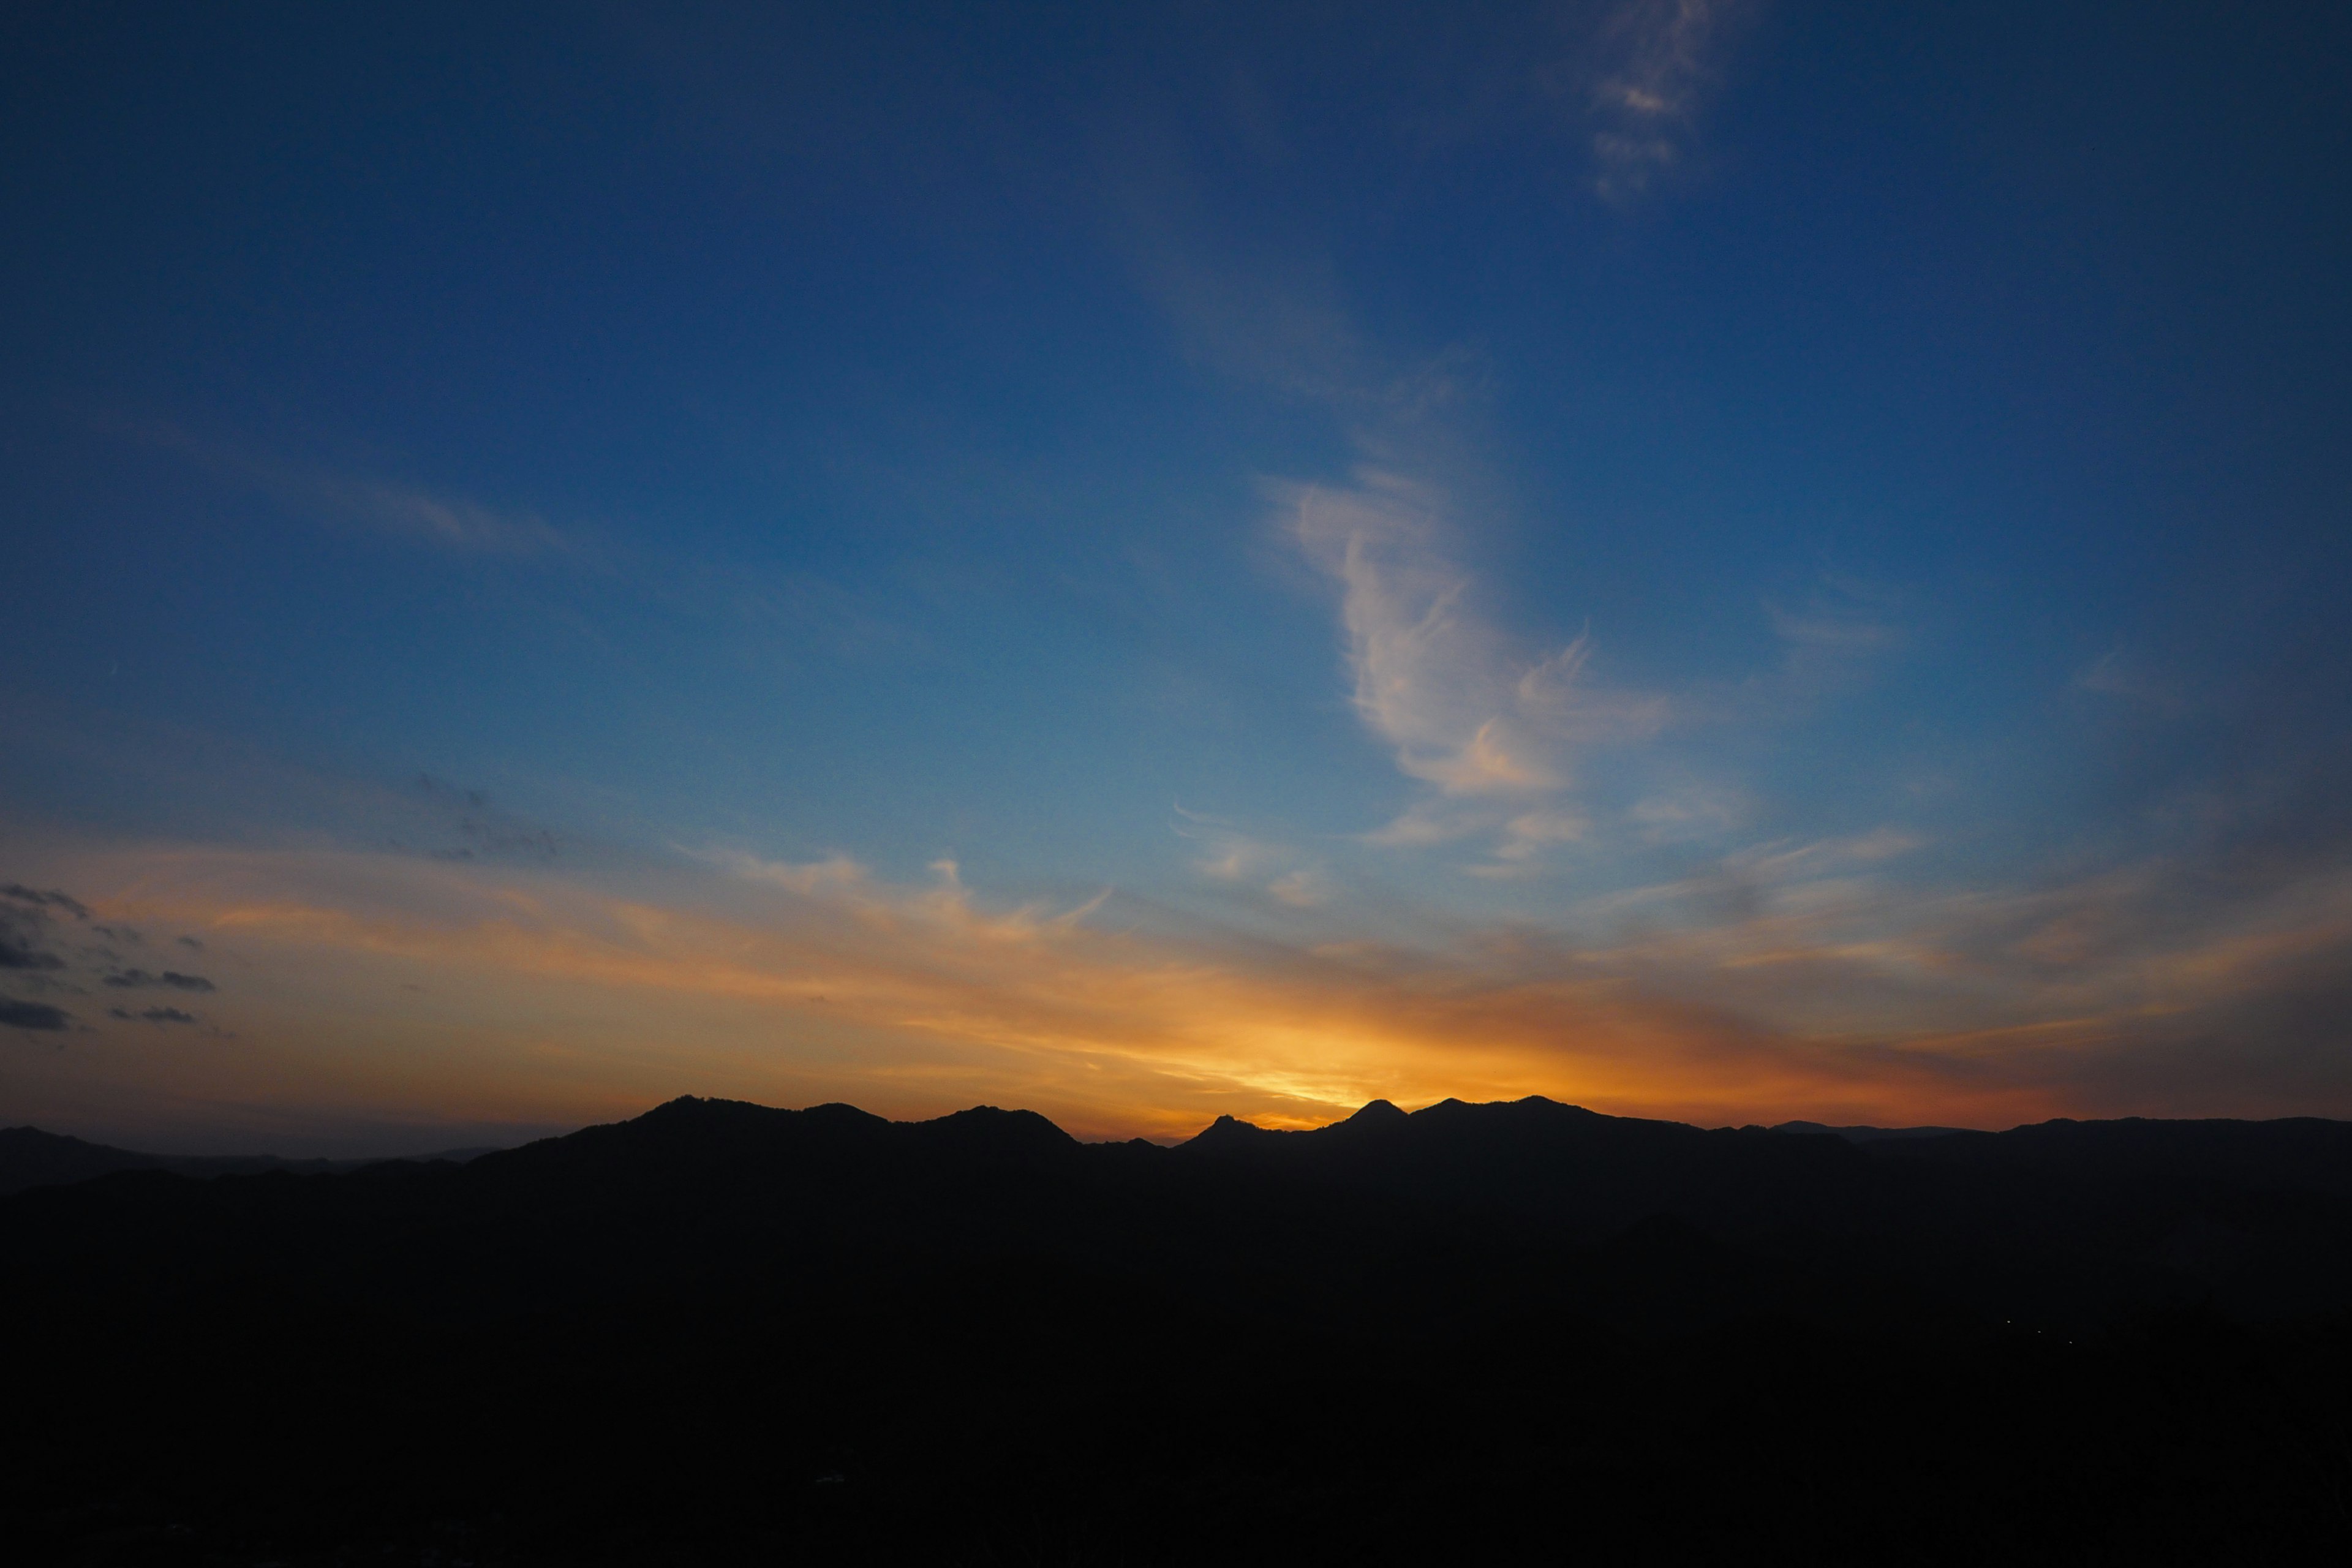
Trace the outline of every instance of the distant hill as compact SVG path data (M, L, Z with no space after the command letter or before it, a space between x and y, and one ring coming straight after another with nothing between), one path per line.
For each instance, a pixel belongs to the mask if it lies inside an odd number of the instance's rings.
M2352 1479L2339 1439L2352 1400L2352 1125L2321 1121L2053 1122L2006 1131L1701 1129L1549 1102L1370 1107L1330 1128L1286 1133L1224 1118L1181 1146L1079 1142L1037 1114L984 1107L904 1124L839 1104L792 1110L687 1097L623 1122L454 1163L271 1170L196 1181L143 1157L34 1134L49 1184L0 1200L11 1342L26 1345L18 1423L0 1458L0 1524L54 1558L115 1562L367 1558L419 1561L1558 1561L1565 1528L1594 1562L1804 1554L1811 1561L2297 1561L2352 1545L2337 1500ZM148 1558L92 1543L174 1527Z
M78 1182L124 1171L161 1171L194 1177L253 1174L274 1171L315 1174L339 1173L382 1163L382 1159L290 1160L273 1155L233 1156L180 1156L153 1154L118 1149L27 1127L0 1129L0 1196L36 1187ZM492 1150L475 1147L406 1158L462 1163Z
M1794 1121L1774 1125L1770 1130L1777 1132L1792 1133L1832 1134L1857 1142L1869 1142L1891 1139L1911 1139L1947 1136L1965 1130L1929 1126L1888 1129L1871 1126L1853 1126L1834 1127L1811 1121Z

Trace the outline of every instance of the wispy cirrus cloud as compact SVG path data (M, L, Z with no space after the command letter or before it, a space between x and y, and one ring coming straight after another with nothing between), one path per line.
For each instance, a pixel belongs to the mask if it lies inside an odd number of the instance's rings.
M1609 684L1593 668L1598 645L1590 628L1549 646L1510 631L1483 603L1479 584L1451 551L1464 530L1443 489L1391 469L1362 467L1343 484L1272 486L1276 526L1337 591L1350 702L1365 727L1391 746L1397 768L1430 793L1360 841L1382 848L1417 849L1461 844L1483 856L1464 867L1476 876L1505 880L1538 874L1562 850L1727 842L1752 818L1754 804L1735 768L1690 743L1700 734L1803 721L1830 699L1861 689L1906 642L1899 594L1875 584L1825 574L1789 603L1767 598L1758 605L1778 653L1747 676L1694 682L1671 693ZM1596 791L1584 775L1603 757L1615 763L1608 789Z
M335 479L321 476L312 481L312 492L328 504L394 535L462 552L521 558L575 555L579 550L574 539L530 510L496 508L467 498L437 495L415 488L380 481Z
M1248 889L1292 911L1319 909L1329 902L1336 890L1328 871L1292 847L1255 837L1227 820L1178 806L1172 829L1177 836L1200 847L1193 868L1210 880Z
M392 539L466 555L567 562L577 566L595 563L595 553L578 534L560 529L530 509L499 506L385 478L353 473L324 466L295 462L197 437L168 425L148 433L152 441L215 472L259 489L289 512L340 527L360 529Z
M1327 877L1321 872L1308 868L1299 868L1286 872L1267 884L1265 891L1277 902L1294 909L1309 910L1321 908L1331 901L1333 890Z
M1882 662L1902 651L1907 639L1904 621L1905 595L1881 584L1836 574L1823 574L1794 603L1769 597L1761 604L1765 617L1782 650L1772 697L1783 707L1798 707L1858 685Z
M1586 673L1593 645L1588 633L1549 651L1526 652L1475 604L1475 583L1444 552L1444 500L1435 490L1392 473L1366 469L1346 487L1286 486L1276 491L1281 517L1297 545L1337 586L1353 705L1367 727L1392 746L1400 771L1435 788L1437 801L1418 803L1369 840L1390 847L1423 846L1501 830L1497 857L1505 864L1525 864L1547 846L1577 842L1592 829L1588 815L1560 803L1585 750L1651 738L1667 724L1672 709L1664 697L1600 688Z
M1203 875L1216 880L1236 882L1265 871L1277 851L1244 833L1226 819L1186 809L1180 804L1173 807L1177 818L1171 827L1176 836L1200 847L1193 867Z
M924 639L913 626L895 616L885 596L852 590L816 574L666 549L646 549L593 523L573 518L559 525L528 504L494 504L442 484L422 484L355 467L294 459L242 443L202 438L168 425L124 430L132 438L175 453L233 487L268 497L285 514L309 525L437 554L449 562L502 563L571 576L576 585L619 593L700 623L724 619L753 647L791 658L812 652L843 660L903 659L920 651Z
M1639 195L1689 159L1705 96L1718 79L1728 35L1756 8L1748 0L1629 0L1602 13L1599 24L1569 58L1544 73L1552 90L1580 99L1590 118L1593 190L1604 199L1621 201Z

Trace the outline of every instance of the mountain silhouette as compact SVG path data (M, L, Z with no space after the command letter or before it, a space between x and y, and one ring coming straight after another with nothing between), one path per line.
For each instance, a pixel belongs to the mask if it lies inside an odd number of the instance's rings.
M528 1562L644 1561L1556 1561L1570 1548L1606 1562L1733 1553L1948 1560L2152 1561L2294 1558L2345 1544L2340 1420L2352 1407L2352 1125L2317 1121L2051 1122L2001 1133L1689 1127L1551 1102L1369 1106L1328 1128L1278 1132L1224 1117L1182 1144L1082 1143L1035 1113L987 1107L899 1123L838 1103L795 1110L687 1097L624 1121L473 1158L203 1178L69 1140L0 1135L44 1183L0 1200L11 1343L35 1347L4 1466L5 1528L36 1558L118 1562L351 1555Z
M1779 1132L1824 1134L1833 1134L1855 1142L1869 1142L1890 1139L1910 1139L1941 1136L1964 1130L1934 1126L1884 1128L1864 1125L1835 1127L1806 1121L1793 1121L1774 1125L1770 1130Z

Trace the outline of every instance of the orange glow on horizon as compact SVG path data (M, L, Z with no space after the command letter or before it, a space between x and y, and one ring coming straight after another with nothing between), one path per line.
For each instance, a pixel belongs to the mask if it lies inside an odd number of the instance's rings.
M1781 912L1719 928L1654 931L1617 948L1553 949L1520 935L1420 949L1356 941L1297 947L1097 930L1083 915L987 911L955 880L913 889L883 884L845 860L799 868L732 863L721 874L614 890L578 879L361 853L138 847L90 851L50 868L110 918L200 932L221 962L221 1036L167 1053L145 1037L89 1036L41 1064L18 1114L54 1116L110 1096L146 1095L158 1117L209 1104L376 1110L421 1121L572 1123L613 1119L685 1092L798 1105L842 1099L902 1119L987 1103L1036 1109L1082 1137L1184 1138L1224 1112L1278 1128L1322 1125L1378 1097L1408 1106L1540 1095L1604 1111L1718 1124L1786 1120L2003 1126L2060 1114L2117 1113L2095 1069L2108 1053L2273 952L2305 952L2315 940L2307 919L2276 932L2241 932L2169 970L2161 1005L2074 973L2034 994L2014 984L1975 998L1924 994L1907 1031L1855 1026L1902 1004L1870 1000L1902 977L1965 972L1952 954L1915 931L1858 939Z

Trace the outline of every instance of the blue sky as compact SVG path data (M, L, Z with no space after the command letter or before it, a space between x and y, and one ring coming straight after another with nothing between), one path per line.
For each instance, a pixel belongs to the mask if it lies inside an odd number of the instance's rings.
M1531 1093L1691 1119L2012 1121L2050 1114L2352 1113L2352 763L2343 595L2352 485L2352 203L2345 22L2317 7L1886 7L1647 1L1548 6L999 8L39 8L6 22L0 265L1 879L9 885L0 1117L153 1143L329 1149L576 1124L688 1091L927 1115L978 1100L1034 1105L1087 1133L1176 1135L1221 1111L1311 1124L1362 1101ZM163 951L206 957L204 993L157 982Z

